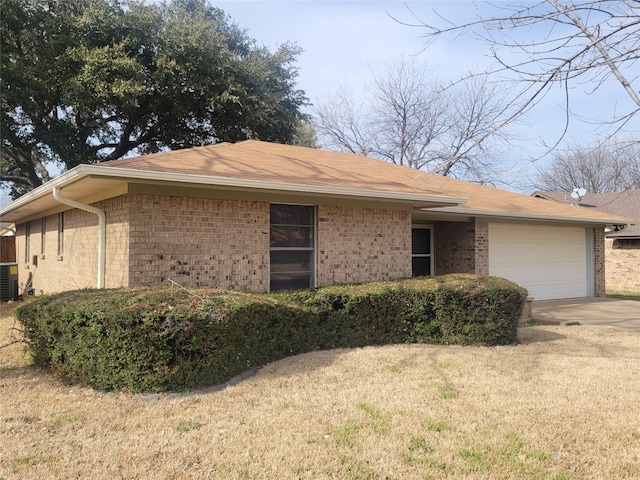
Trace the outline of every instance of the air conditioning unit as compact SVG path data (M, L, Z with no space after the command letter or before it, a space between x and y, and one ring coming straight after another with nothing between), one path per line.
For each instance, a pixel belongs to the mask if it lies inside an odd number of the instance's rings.
M18 267L17 263L0 263L0 301L18 300Z

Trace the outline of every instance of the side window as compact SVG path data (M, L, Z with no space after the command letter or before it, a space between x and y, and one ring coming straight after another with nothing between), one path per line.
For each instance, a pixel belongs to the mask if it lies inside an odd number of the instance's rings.
M24 262L25 264L29 264L31 260L30 257L31 251L30 253L31 239L31 224L30 222L26 222L25 229L25 243L24 258Z
M47 219L48 218L44 217L41 220L41 247L40 252L41 256L44 256L46 251L46 235L47 223Z
M64 212L58 213L58 236L57 251L58 259L61 260L64 253Z
M270 290L301 289L310 288L314 286L315 211L314 206L278 204L271 204L270 209Z
M428 226L423 226L419 225L412 228L412 276L429 276L433 275L433 265L432 232L432 228Z
M612 249L640 249L640 239L633 239L635 238L627 239L623 239L617 238L613 240Z

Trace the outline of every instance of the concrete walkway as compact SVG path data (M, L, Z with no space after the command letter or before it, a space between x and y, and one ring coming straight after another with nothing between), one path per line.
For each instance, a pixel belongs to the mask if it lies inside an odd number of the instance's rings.
M640 302L636 301L615 299L603 297L596 298L583 298L562 300L534 301L532 309L532 319L545 322L565 324L569 322L578 322L584 325L603 325L640 330Z

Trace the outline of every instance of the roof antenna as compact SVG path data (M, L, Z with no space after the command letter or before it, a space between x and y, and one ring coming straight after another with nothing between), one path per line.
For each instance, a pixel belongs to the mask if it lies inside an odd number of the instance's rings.
M578 188L574 188L571 194L571 198L578 199L578 204L581 201L583 196L587 193L586 189L585 189L581 187L576 187Z

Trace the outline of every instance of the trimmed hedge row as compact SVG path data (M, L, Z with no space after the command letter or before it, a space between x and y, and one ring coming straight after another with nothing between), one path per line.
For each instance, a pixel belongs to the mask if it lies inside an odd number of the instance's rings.
M316 350L411 342L499 345L513 343L527 291L501 278L466 275L449 275L435 278L420 278L355 285L339 285L302 291L268 294L255 294L215 289L197 289L193 293L170 287L145 287L105 290L83 290L33 298L16 309L15 314L23 326L28 347L37 365L50 367L65 380L103 390L122 390L139 393L188 389L222 383L247 369L292 355Z

